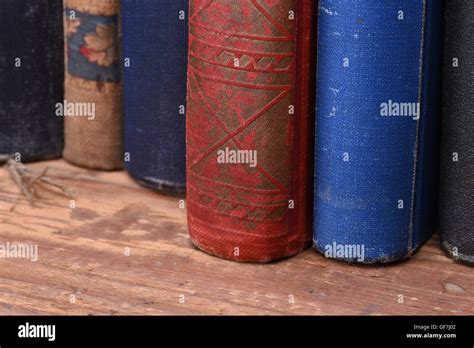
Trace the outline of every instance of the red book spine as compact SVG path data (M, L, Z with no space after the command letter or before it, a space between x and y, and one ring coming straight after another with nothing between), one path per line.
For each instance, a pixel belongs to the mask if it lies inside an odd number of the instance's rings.
M311 240L312 173L314 117L314 109L312 49L312 20L314 12L314 1L308 0L190 0L190 7L187 133L187 197L189 232L194 244L206 252L225 258L240 261L265 262L294 255L300 252Z

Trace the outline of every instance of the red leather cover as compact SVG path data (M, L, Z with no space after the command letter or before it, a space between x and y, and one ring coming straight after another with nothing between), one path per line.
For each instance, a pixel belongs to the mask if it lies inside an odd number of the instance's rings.
M294 255L300 252L311 240L312 173L314 118L313 72L311 34L314 2L310 0L190 0L190 9L187 133L187 198L189 233L196 246L207 252L225 258L240 261L265 262ZM254 168L247 164L218 163L218 152L226 149L230 152L242 150L257 151L257 164Z

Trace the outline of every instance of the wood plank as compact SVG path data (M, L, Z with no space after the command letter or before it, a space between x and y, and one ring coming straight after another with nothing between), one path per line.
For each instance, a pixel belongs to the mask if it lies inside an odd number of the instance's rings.
M68 199L45 192L34 208L28 204L5 170L0 169L0 244L11 243L38 244L39 258L36 263L26 259L0 259L0 315L25 314L82 315L107 314L114 315L137 314L229 314L388 315L474 314L474 273L472 268L455 263L443 255L436 235L409 261L383 266L350 265L326 259L311 249L294 258L266 265L242 264L221 260L196 250L190 242L187 234L185 210L179 207L179 197L167 197L140 187L123 172L103 173L76 168L59 160L32 164L33 169L51 168L49 174L76 193L77 204L75 209L70 209ZM398 303L399 295L403 295L405 303ZM126 248L130 248L130 256L125 255ZM75 302L71 303L71 295L75 295Z

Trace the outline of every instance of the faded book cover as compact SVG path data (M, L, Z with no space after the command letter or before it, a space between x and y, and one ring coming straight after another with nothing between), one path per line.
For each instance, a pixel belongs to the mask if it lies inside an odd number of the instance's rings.
M313 61L312 46L314 5L312 1L281 0L213 1L193 0L190 4L187 140L187 200L189 232L193 242L204 251L221 257L238 261L265 262L298 254L311 241L311 154L314 125L313 88L311 84Z
M119 47L119 8L120 2L116 0L64 0L65 58L66 63L64 108L65 118L65 146L63 155L65 159L77 165L95 169L110 170L120 169L123 164L123 137L121 69Z
M6 0L1 3L0 12L0 164L13 155L16 160L25 162L50 159L60 157L63 146L63 119L56 115L56 106L63 101L63 82L64 74L62 28L62 0Z
M122 52L124 64L124 125L125 167L130 175L146 186L166 193L184 193L186 188L186 152L185 135L186 113L187 42L188 28L188 0L127 0L121 4L122 30Z
M368 1L320 0L317 84L317 116L315 170L314 240L316 248L328 257L353 262L369 263L394 261L411 256L437 229L438 209L439 145L442 20L443 0L424 1L412 0L401 2L397 0Z
M474 98L472 94L472 88L474 84L474 49L472 35L474 28L474 2L465 0L446 3L445 28L445 51L443 93L442 146L440 224L441 236L443 247L453 258L467 263L474 264L474 123Z

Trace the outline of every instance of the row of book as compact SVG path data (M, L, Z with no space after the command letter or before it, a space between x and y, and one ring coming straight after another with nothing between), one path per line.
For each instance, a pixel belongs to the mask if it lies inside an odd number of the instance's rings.
M68 161L84 167L106 170L125 168L135 179L157 190L173 193L186 192L190 236L197 246L208 253L232 260L262 262L293 256L312 244L328 257L362 263L389 262L409 257L440 227L443 247L454 258L467 263L474 263L474 98L472 91L474 80L474 2L467 0L452 1L432 0L190 0L72 0L11 0L3 0L0 15L0 158L14 154L23 161L43 160L62 156Z

